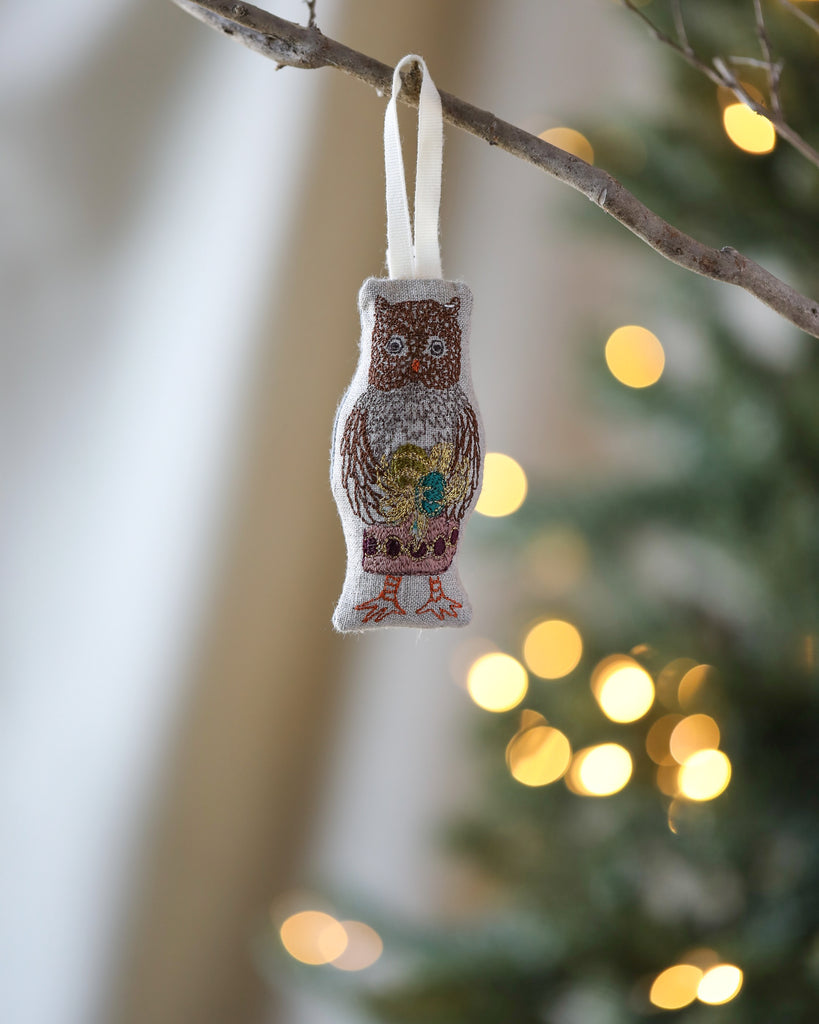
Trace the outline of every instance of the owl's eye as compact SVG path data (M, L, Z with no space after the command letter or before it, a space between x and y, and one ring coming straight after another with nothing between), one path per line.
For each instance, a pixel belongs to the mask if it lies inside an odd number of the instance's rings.
M385 347L388 354L395 356L401 354L404 350L406 346L406 342L403 336L399 335L393 335L388 340Z
M436 336L429 339L427 349L430 355L437 357L443 356L446 351L446 342L441 338Z

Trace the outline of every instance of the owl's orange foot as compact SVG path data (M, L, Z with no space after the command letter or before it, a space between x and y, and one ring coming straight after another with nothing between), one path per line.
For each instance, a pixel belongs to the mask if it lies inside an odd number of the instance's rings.
M429 612L442 621L447 617L457 618L457 609L462 608L462 604L446 596L443 591L440 576L429 577L430 587L430 597L424 605L417 609L416 614L423 614Z
M401 607L398 601L398 590L402 577L398 576L387 575L382 589L378 596L354 607L358 610L367 612L362 619L362 623L375 622L380 622L390 615L405 615L406 611Z

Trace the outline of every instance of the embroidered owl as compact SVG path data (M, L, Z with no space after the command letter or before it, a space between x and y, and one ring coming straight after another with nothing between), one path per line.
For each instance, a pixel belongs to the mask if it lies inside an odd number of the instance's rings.
M472 396L466 348L472 296L464 286L442 282L392 281L371 284L397 286L399 295L417 290L419 298L371 294L367 310L362 301L362 319L366 331L371 318L372 330L363 340L359 370L338 415L334 445L333 484L348 539L348 579L334 620L340 629L358 629L373 625L459 625L468 622L470 609L453 563L463 523L477 497L481 472L481 427Z

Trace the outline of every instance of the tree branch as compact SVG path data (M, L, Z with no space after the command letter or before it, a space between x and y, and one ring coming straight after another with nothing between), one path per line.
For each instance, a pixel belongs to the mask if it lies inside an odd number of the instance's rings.
M791 145L812 164L819 169L819 153L786 122L780 113L770 110L750 96L736 77L728 68L724 60L718 57L713 58L712 66L690 49L684 48L656 26L650 18L631 0L621 0L621 3L643 21L657 40L677 53L691 66L700 72L717 86L726 88L733 92L741 102L745 104L756 113L764 117L774 125L778 136Z
M780 119L783 115L780 96L780 81L783 64L774 62L771 43L764 17L761 0L753 0L757 33L761 51L767 66L767 73L772 111Z
M445 121L528 162L582 193L667 259L696 274L741 287L805 332L819 339L819 302L797 292L758 264L731 247L714 249L679 231L654 213L604 170L597 168L512 124L447 93L440 92ZM306 28L246 4L239 4L224 0L174 0L182 9L279 64L304 69L335 67L376 89L380 95L390 95L394 69L325 36L316 28ZM400 99L417 107L420 83L415 67L405 75Z
M680 0L671 0L671 9L677 35L677 40L683 51L690 54L692 52L692 48L689 42L684 22Z
M787 9L804 23L819 34L819 22L805 12L790 0L780 0L781 5Z

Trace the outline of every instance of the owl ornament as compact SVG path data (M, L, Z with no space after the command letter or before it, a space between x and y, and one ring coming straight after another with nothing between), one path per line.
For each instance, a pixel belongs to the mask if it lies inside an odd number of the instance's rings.
M397 64L384 127L387 194L387 264L390 277L365 280L358 297L361 322L360 356L354 377L340 404L335 420L331 457L331 482L347 544L347 566L343 589L332 620L341 633L396 626L423 628L467 625L471 618L471 607L455 565L464 525L476 503L481 483L483 442L482 427L472 388L469 355L472 294L465 284L442 279L438 232L442 158L442 121L440 97L421 58L411 54ZM418 148L413 234L408 208L396 108L402 68L417 62L423 75L419 101Z

